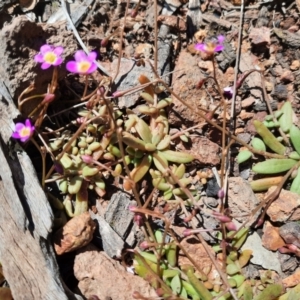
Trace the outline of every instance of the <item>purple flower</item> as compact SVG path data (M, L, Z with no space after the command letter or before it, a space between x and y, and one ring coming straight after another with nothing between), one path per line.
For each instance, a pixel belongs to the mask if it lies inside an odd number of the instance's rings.
M195 45L195 48L196 50L204 52L210 55L214 54L215 52L219 52L223 50L224 48L223 44L225 39L226 38L222 35L220 35L217 37L217 41L211 41L206 43L199 43Z
M16 139L20 139L22 142L26 142L32 136L35 129L34 125L33 127L30 120L28 119L26 119L25 124L21 123L16 123L15 128L15 130L12 135L12 138Z
M97 54L96 52L91 52L87 55L84 51L80 50L75 53L74 58L75 56L75 61L71 61L66 64L66 67L68 71L74 73L82 74L84 75L93 73L97 68L95 61Z
M36 55L35 54L34 60L39 63L42 63L41 68L44 69L48 69L51 65L56 66L60 65L63 61L63 60L60 56L64 50L62 46L57 47L53 47L55 46L44 44L46 45L41 46L40 51L41 52Z
M226 99L231 99L233 95L233 87L230 87L228 86L223 89L223 94Z

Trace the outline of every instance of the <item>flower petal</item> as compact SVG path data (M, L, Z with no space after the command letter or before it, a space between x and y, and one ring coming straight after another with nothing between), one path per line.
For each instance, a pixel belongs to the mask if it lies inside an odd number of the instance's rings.
M225 40L225 36L223 35L219 35L217 38L218 41L221 45Z
M25 126L27 127L31 127L32 125L30 119L26 119L25 122Z
M216 45L215 50L214 48L214 52L219 52L224 50L224 46L222 45Z
M75 54L74 56L76 61L81 62L81 61L85 61L87 60L87 56L83 50L78 50Z
M76 62L77 61L69 61L66 65L66 69L70 72L74 73L78 73L78 66Z
M62 54L64 50L64 48L60 46L56 47L53 51L57 56L58 54L58 56Z
M57 59L53 64L54 66L58 66L58 65L62 64L63 60L62 58L58 57Z
M97 70L97 65L94 63L93 62L87 72L87 74L90 74Z
M19 132L21 130L26 126L22 123L16 123L15 126L15 131Z
M29 136L24 137L20 138L20 141L25 142L31 137Z
M44 58L43 54L40 53L34 56L34 61L39 63L43 63L44 62Z
M20 139L20 134L17 132L13 132L12 134L12 138L16 139Z
M52 51L53 47L50 45L46 44L42 46L41 45L40 51L43 55L44 54L50 51Z
M202 43L197 44L195 45L195 49L199 51L204 51L205 53L206 49L206 45Z
M47 69L52 65L50 63L46 62L44 62L41 66L41 67L43 70Z
M92 53L91 51L88 55L88 59L91 63L92 62L97 58L97 54L94 50Z

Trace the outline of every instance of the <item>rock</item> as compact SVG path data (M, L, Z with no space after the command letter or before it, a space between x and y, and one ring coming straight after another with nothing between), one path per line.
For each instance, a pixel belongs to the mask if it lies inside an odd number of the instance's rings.
M182 32L182 31L186 31L186 22L182 21L184 20L174 15L167 16L165 15L159 15L157 19L158 22L171 27L178 30Z
M121 192L117 192L112 196L106 209L105 215L105 219L108 223L114 230L123 240L127 238L131 231L132 223L134 214L130 212L128 208L130 204L132 204L130 198L127 193ZM133 245L134 239L132 239L127 241L131 247Z
M275 98L280 101L282 100L286 100L288 96L288 91L286 86L282 84L277 84L279 85L275 85L273 93L270 95L272 95L274 99Z
M212 178L207 181L206 190L206 195L209 197L216 197L218 194L219 189L220 191L220 186L219 186L216 178L214 177Z
M293 272L298 266L298 259L294 256L289 255L291 254L285 254L278 252L277 251L278 257L279 259L281 264L281 268L283 272Z
M259 200L258 200L253 192L251 187L249 183L243 179L239 177L233 177L229 179L228 194L228 205L232 212L232 216L240 222L246 221L247 216L245 215L249 215L255 207L259 204Z
M242 110L239 115L239 117L243 120L249 119L253 117L254 113L248 112L247 112L244 110Z
M172 97L174 105L169 114L169 120L170 124L179 127L183 124L187 126L192 126L200 123L203 119L196 113L201 110L199 108L207 108L210 103L207 102L206 107L200 104L202 98L207 99L206 93L204 89L197 89L196 87L200 80L204 78L201 71L198 66L199 59L198 56L194 56L189 53L185 51L181 51L178 58L177 64L176 64L172 79L172 83L173 91L182 99L190 105L193 109L189 109L186 105L182 104L178 99L173 96Z
M124 242L122 238L118 235L106 221L102 216L95 214L90 210L90 214L92 218L97 225L95 236L97 236L97 231L100 236L101 242L101 246L107 255L112 258L119 257L124 247Z
M241 249L241 251L248 249L253 251L252 253L252 257L250 260L251 263L262 266L263 268L272 270L276 271L279 275L283 275L277 253L270 251L263 247L261 239L257 233L258 232L253 232L253 234L248 236L245 243L244 244Z
M300 269L298 269L295 273L289 276L282 280L283 285L287 288L289 287L293 287L300 283Z
M245 130L245 132L247 132L253 135L257 133L255 128L253 124L254 119L255 120L258 120L262 122L263 122L266 115L267 115L266 111L260 111L262 112L257 112L253 118L249 121L247 123Z
M290 65L290 69L293 71L295 71L299 69L300 65L300 61L299 60L295 60L291 62L293 63Z
M191 139L191 145L192 143L191 149L188 145L181 143L177 145L177 150L180 151L180 150L185 151L195 156L195 157L199 162L200 164L209 165L216 165L220 163L220 159L219 155L220 151L220 147L215 143L208 139L208 138L200 136L192 136Z
M278 222L295 221L300 220L300 196L295 193L282 189L277 199L272 203L267 211L267 213L273 222ZM277 188L275 187L271 187L268 192L268 194L269 194Z
M206 269L210 269L208 276L210 280L214 280L215 278L219 276L206 251L201 243L193 237L188 237L184 239L180 243L195 262L199 264L198 266L200 270ZM191 265L191 263L189 259L181 252L183 251L179 251L178 262L178 266L187 265L185 264ZM214 251L209 247L210 250L213 255L215 255ZM198 271L196 269L195 273L200 275Z
M293 73L291 72L293 71L287 70L283 70L283 72L282 72L280 77L280 81L284 83L289 83L294 81L295 79L295 77Z
M252 28L249 35L249 39L251 40L251 44L254 46L258 46L264 48L269 48L270 44L270 29L266 27L262 27L258 28L256 27L252 27ZM262 49L259 50L262 51Z
M280 227L279 232L279 233L286 243L287 244L292 244L300 248L300 224L296 222L289 222Z
M34 55L38 53L42 45L47 43L52 45L64 47L63 58L72 57L77 49L77 43L72 32L66 30L65 24L61 23L46 25L34 23L27 19L26 16L20 16L13 19L12 23L3 27L0 33L0 67L1 79L14 99L16 101L21 92L28 87L30 83L34 81L35 86L35 90L26 96L46 93L48 85L52 77L53 69L41 70L39 65L33 59ZM28 101L24 107L24 115L30 113L40 101L40 98L36 101ZM58 72L59 80L65 78L67 72L63 64Z
M132 294L136 291L145 297L153 297L157 296L155 292L145 280L126 271L120 263L111 259L103 252L100 252L91 244L86 247L81 249L76 255L74 265L74 275L79 282L78 287L82 294L88 299L95 294L99 299L126 300L133 299Z
M251 106L256 101L254 97L249 97L245 99L243 100L242 100L241 104L242 108L246 108Z
M64 227L58 230L54 235L54 247L57 255L61 255L65 253L73 251L88 244L92 240L93 236L96 226L94 222L91 218L88 212L85 212L78 216L74 217L64 225Z
M272 251L276 251L279 248L285 245L285 243L283 239L280 236L278 227L274 227L270 222L266 221L264 225L264 233L262 237L262 243L265 248Z

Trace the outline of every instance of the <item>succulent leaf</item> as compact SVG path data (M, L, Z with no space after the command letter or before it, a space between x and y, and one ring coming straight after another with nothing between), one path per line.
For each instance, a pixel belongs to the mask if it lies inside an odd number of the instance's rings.
M254 120L253 123L255 127L258 134L262 137L265 144L271 149L275 152L282 155L284 154L286 149L276 138L271 132L264 124L257 120Z
M296 160L290 159L268 159L268 160L258 163L254 166L252 168L253 171L259 174L274 174L286 171L292 168L297 162Z

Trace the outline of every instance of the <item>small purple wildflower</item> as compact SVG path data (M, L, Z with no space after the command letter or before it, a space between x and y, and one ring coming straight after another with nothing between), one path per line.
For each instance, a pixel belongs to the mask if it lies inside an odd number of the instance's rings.
M75 61L71 61L66 64L66 67L68 71L74 73L82 74L84 75L93 73L97 68L95 61L97 54L96 52L91 52L87 55L84 51L80 50L79 50L74 54Z
M220 35L217 37L217 41L212 41L205 43L199 43L195 45L195 48L196 50L204 52L210 55L214 54L215 52L219 52L223 50L224 48L223 44L225 39L226 38L222 35Z
M32 136L35 129L36 128L32 125L30 120L26 118L25 123L26 124L20 123L16 123L15 128L15 130L12 135L12 138L21 140L21 142L26 142Z
M60 65L63 61L63 60L60 56L64 50L62 46L57 47L53 47L55 46L44 44L46 45L41 46L40 51L41 52L36 55L35 54L34 60L39 63L42 63L41 68L45 70L46 69L48 69L51 65L56 66Z
M231 99L233 95L233 87L230 87L228 86L223 89L223 94L226 99Z

